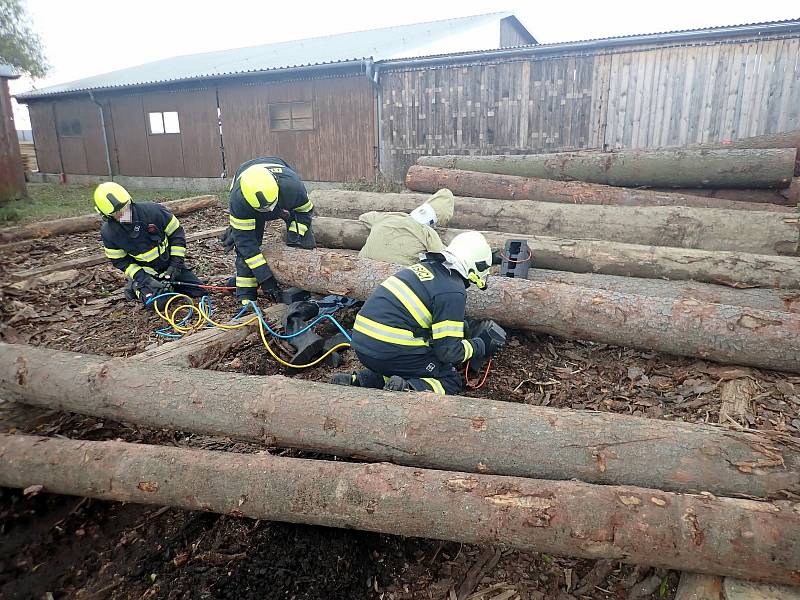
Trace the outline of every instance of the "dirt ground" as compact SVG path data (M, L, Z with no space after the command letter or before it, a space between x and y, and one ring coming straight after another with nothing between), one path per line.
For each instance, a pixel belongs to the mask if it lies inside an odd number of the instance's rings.
M253 598L268 599L446 599L495 600L673 598L679 574L607 561L580 560L497 548L262 521L171 509L1 489L0 494L0 598L147 599ZM727 379L747 375L759 386L752 412L732 427L779 431L800 438L800 378L774 372L717 365L697 360L511 331L508 346L494 362L484 387L466 391L467 395L505 401L616 412L662 419L717 423L720 406L720 383ZM126 358L165 341L153 332L162 325L155 315L120 299L123 276L104 264L83 271L12 285L9 273L98 251L98 234L94 232L35 241L0 251L0 340ZM155 430L59 412L43 411L0 400L0 430L94 440L116 440L253 453L264 448L227 439L165 430ZM258 374L284 373L252 339L208 366L213 369ZM189 262L201 277L220 281L233 272L233 256L222 254L216 238L189 243ZM189 233L226 223L225 211L214 208L180 218ZM223 320L238 310L231 296L213 295L215 314ZM301 379L327 380L335 369L325 366L294 375ZM342 370L357 366L346 353ZM281 448L270 452L299 455Z

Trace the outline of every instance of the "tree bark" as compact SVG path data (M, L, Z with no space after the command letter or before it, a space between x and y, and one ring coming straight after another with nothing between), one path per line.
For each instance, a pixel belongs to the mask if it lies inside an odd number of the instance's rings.
M8 243L31 239L43 238L98 229L101 220L98 214L85 215L54 220L37 222L29 224L0 230L0 243ZM200 210L218 204L218 198L215 194L199 196L163 202L163 206L178 216Z
M520 177L414 165L409 168L405 180L405 186L414 191L432 193L442 188L450 189L456 196L512 200L527 200L556 203L627 206L681 206L697 208L712 208L753 211L794 212L791 207L751 202L742 202L677 193L662 192L645 189L626 188L572 181L557 181L532 177Z
M759 149L772 148L793 148L797 150L795 169L795 175L800 176L800 130L772 134L767 134L734 140L727 140L723 142L711 144L702 144L692 147L697 148L719 148L750 149L755 148Z
M576 479L597 484L632 485L684 492L710 492L717 495L774 498L800 492L800 449L776 438L714 426L665 421L590 411L558 409L484 399L416 393L400 394L378 390L336 386L278 376L258 377L234 373L177 368L168 363L153 363L141 357L117 359L26 346L0 344L0 390L10 398L47 409L58 409L145 426L221 436L322 453L412 466L547 479Z
M772 149L682 149L623 150L610 152L569 152L548 154L465 156L423 156L417 160L418 165L568 181L572 180L630 187L767 188L786 188L793 176L797 150L790 148Z
M277 457L266 454L250 455L116 442L77 441L18 435L1 435L0 485L19 488L42 484L46 492L84 496L108 500L156 504L267 520L284 521L482 544L501 544L515 549L589 558L607 558L665 568L710 572L778 583L800 583L800 514L788 504L678 494L642 488L607 486L427 470L383 464L365 464Z
M797 193L796 193L798 177L794 177L789 187L782 189L740 189L718 188L714 189L692 188L647 188L652 191L657 192L680 194L719 200L728 200L737 202L752 203L769 207L779 205L778 211L789 209L795 210L798 203Z
M496 231L514 231L522 234L583 239L605 240L631 244L743 252L772 255L797 255L800 235L797 216L766 212L749 212L744 219L741 212L719 209L698 209L686 207L637 207L574 205L527 201L508 201L459 197L456 201L455 213L448 226L460 228ZM321 216L356 219L362 214L372 210L409 212L428 198L426 194L402 194L359 192L339 190L320 190L311 193L316 213Z
M574 339L580 339L702 358L718 362L748 365L800 373L800 315L687 300L679 301L599 290L570 285L494 277L485 291L472 289L468 292L467 311L472 317L493 319L507 326ZM282 283L321 293L335 293L365 300L383 280L397 271L397 266L330 251L302 251L281 247L272 247L265 253L273 271Z
M535 281L561 283L622 293L678 300L694 300L705 303L722 304L783 312L800 313L800 291L786 291L767 289L733 289L725 286L691 281L671 281L660 279L644 279L610 275L577 273L540 269L530 269L528 279Z
M109 259L102 253L96 253L91 255L65 261L50 264L11 273L9 276L12 281L22 281L22 280L41 276L52 272L61 271L72 269L83 269L87 267L104 263ZM220 228L214 228L193 233L187 233L186 237L187 243L220 235L226 229L222 227Z
M792 289L800 288L800 269L797 258L733 252L715 252L700 250L636 245L594 240L575 240L544 237L530 237L522 234L483 231L493 249L503 249L507 239L525 239L532 251L532 264L535 268L578 273L596 273L623 277L697 281L736 287L757 286ZM369 233L369 226L356 220L315 217L314 229L317 242L321 247L357 250L362 248ZM465 230L453 229L440 229L439 234L446 243ZM787 293L780 296L786 299L788 311L795 312L797 300L795 293ZM568 272L562 276L568 278Z

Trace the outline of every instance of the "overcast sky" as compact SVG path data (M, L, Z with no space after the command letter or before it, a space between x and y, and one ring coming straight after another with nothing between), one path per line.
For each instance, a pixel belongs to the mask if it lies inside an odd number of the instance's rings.
M138 0L134 2L99 0L26 0L34 26L43 40L52 71L48 78L35 82L36 88L61 83L171 56L261 44L506 10L514 13L539 42L546 43L621 35L787 19L800 17L800 2L796 0L672 0L656 2L637 0L570 0L539 2L532 0L495 3L484 0L403 0L388 2L384 0L271 2L238 0ZM18 130L29 128L26 109L15 110ZM31 89L30 79L12 82L12 94Z

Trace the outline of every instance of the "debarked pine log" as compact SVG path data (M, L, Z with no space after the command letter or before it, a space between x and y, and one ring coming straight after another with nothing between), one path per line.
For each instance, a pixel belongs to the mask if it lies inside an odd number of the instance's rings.
M500 174L631 187L647 186L651 187L746 188L787 188L794 172L797 149L790 148L749 149L680 149L622 150L611 152L570 152L546 154L468 156L456 155L419 157L418 165Z
M457 228L496 231L512 231L523 234L582 239L604 240L630 244L743 252L772 255L797 255L800 232L797 215L752 211L744 214L740 211L678 207L634 207L562 204L528 201L509 201L458 197L456 201L454 215L448 225ZM340 190L319 190L311 193L316 215L354 219L369 211L391 212L396 211L409 212L429 198L425 194L356 192Z
M607 558L638 564L727 575L777 583L800 583L800 514L789 502L775 503L679 494L643 488L594 485L421 469L385 464L364 464L211 451L115 442L78 441L4 434L0 438L0 486L20 488L41 484L46 492L210 511L229 515L464 542L500 544L520 550L590 558Z
M486 290L469 289L466 312L472 317L493 319L506 326L573 339L580 339L707 359L728 364L739 364L800 373L800 315L688 300L675 300L628 294L564 284L494 277ZM268 249L265 254L280 283L320 293L334 293L365 300L380 283L398 270L398 266L331 251L304 251L276 246Z
M0 243L8 243L30 239L44 238L53 236L94 230L99 228L101 220L97 213L48 221L43 221L15 227L0 229ZM216 205L218 201L217 195L204 195L162 202L162 205L175 215L180 216Z
M477 398L410 393L406 394L331 385L276 376L262 377L174 367L172 362L153 364L146 356L118 359L25 346L0 344L0 389L7 398L45 408L57 409L151 427L214 435L334 455L440 469L550 479L579 479L590 483L641 486L668 490L756 498L780 498L800 492L800 449L754 432L731 431L721 427L624 416L611 413L548 408ZM148 387L148 394L141 393L141 380L159 382Z
M493 249L502 251L508 239L525 239L532 252L532 266L538 269L549 269L562 272L566 280L570 273L596 273L629 278L667 279L673 281L690 280L734 287L751 287L758 286L791 290L800 288L800 262L797 258L733 252L715 252L702 250L636 245L594 240L573 240L489 231L482 231ZM321 247L361 250L369 233L369 228L366 224L350 219L315 217L314 229L317 242ZM439 229L438 232L445 243L465 230L453 229ZM786 300L793 307L797 300L797 292L780 293L780 301ZM718 303L770 308L747 302L726 302L721 295L718 300L708 300ZM645 294L678 298L679 294L651 294L649 287ZM630 282L629 286L649 286L654 282ZM591 287L614 290L610 285L587 285ZM578 281L564 281L581 285ZM629 287L616 290L626 291Z
M761 203L745 202L644 189L617 187L573 181L558 181L538 178L491 174L478 172L413 165L408 170L405 180L405 186L414 191L433 193L442 188L450 189L456 196L514 200L528 200L554 203L629 206L683 206L697 208L714 208L736 210L780 212L794 212L792 207Z

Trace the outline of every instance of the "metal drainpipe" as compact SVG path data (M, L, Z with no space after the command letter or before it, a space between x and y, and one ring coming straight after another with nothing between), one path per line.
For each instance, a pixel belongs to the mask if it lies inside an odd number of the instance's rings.
M365 61L365 74L375 89L375 101L376 105L375 114L376 121L375 128L375 133L377 157L377 168L376 181L378 174L381 174L381 165L383 164L382 131L382 105L381 88L379 82L379 71L378 66L370 59Z
M100 118L101 127L103 132L104 147L107 166L109 179L113 181L113 175L110 157L108 138L105 123L103 107L95 98L92 91L89 91L89 99L98 107Z

